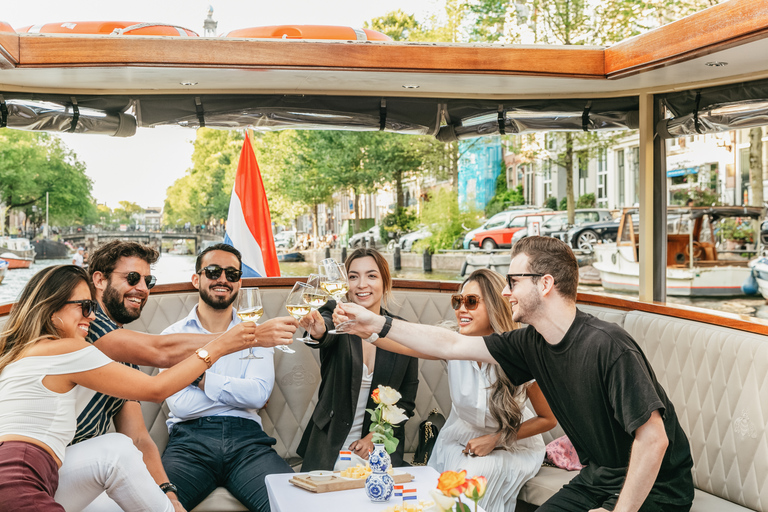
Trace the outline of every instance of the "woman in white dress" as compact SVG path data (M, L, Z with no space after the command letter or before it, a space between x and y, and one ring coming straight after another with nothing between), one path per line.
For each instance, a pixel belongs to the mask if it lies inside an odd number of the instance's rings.
M468 361L447 361L452 407L450 414L437 439L428 464L441 472L447 470L458 471L467 470L468 476L485 476L488 481L487 493L478 503L488 512L514 512L516 505L517 495L525 482L536 475L544 459L545 446L540 434L553 428L557 424L554 416L537 384L533 381L523 386L514 386L498 366ZM459 332L466 335L480 336L509 331L519 327L512 319L511 307L501 294L506 284L500 274L487 269L481 269L472 273L460 286L461 293L452 296L452 305L455 311ZM425 357L389 340L384 340L377 343L380 348ZM526 399L530 399L533 411L526 406Z

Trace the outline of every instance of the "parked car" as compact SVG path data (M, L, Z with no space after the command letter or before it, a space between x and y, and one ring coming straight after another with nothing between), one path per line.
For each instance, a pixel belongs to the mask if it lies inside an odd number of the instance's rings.
M616 241L616 237L620 226L621 217L608 221L583 224L572 228L566 233L562 239L574 249L578 249L588 253L591 253L595 244L601 241L608 241L612 242ZM636 230L639 230L639 214L634 212L631 216Z
M408 252L412 250L414 243L420 240L425 239L433 235L428 227L422 226L417 230L413 232L404 235L400 237L399 243L402 251Z
M562 239L561 234L565 234L571 227L580 226L586 223L599 222L611 220L613 216L610 210L606 209L577 209L575 213L573 225L568 225L567 212L563 211L559 212L545 219L541 225L539 234L542 236L549 236ZM512 245L524 237L528 236L528 229L526 228L514 234L512 238Z
M549 211L539 211L532 213L518 214L512 217L506 225L478 232L474 237L469 245L472 247L480 247L486 250L490 250L498 248L509 248L512 244L512 238L515 233L527 227L530 223L537 222L542 223L546 217L555 215L555 212Z
M471 246L471 241L478 232L501 227L506 226L515 216L527 213L533 213L539 211L552 211L548 209L525 208L521 209L516 207L496 214L486 221L479 227L470 231L465 235L463 243L463 248L468 250Z
M380 234L380 227L376 225L366 231L353 235L348 242L348 246L353 249L365 246L365 240L368 240L370 247L376 248L382 245Z
M296 238L296 231L292 230L288 230L277 233L274 238L276 249L288 249L292 248L295 244Z

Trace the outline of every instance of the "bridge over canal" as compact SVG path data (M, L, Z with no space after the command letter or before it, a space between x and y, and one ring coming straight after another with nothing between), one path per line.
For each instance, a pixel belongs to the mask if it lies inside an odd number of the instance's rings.
M83 246L88 252L93 252L97 247L113 240L136 241L150 246L161 252L162 241L194 240L194 253L198 252L203 242L209 241L213 242L222 241L222 236L217 234L189 232L191 231L171 232L113 231L83 231L61 235L62 241L68 241L77 247Z

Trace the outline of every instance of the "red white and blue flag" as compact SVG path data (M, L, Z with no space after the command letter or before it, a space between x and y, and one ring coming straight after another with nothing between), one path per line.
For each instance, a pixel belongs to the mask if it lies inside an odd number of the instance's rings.
M403 488L402 493L402 499L404 504L407 501L416 500L417 498L417 489L414 488L410 489Z
M225 237L224 242L238 249L242 255L242 263L243 277L280 277L280 272L272 230L271 217L267 198L256 157L247 131L241 153L230 203Z

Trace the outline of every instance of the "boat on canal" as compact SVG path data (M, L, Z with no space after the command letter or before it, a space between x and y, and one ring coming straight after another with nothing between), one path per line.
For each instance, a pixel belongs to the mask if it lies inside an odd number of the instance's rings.
M1 284L4 278L9 266L8 262L2 259L0 259L0 284Z
M703 297L727 297L744 295L743 286L752 273L748 261L757 251L754 246L759 237L754 234L757 221L763 214L762 208L756 207L721 207L684 208L669 207L667 214L667 237L666 294L672 296ZM606 242L593 245L595 260L593 267L599 271L603 288L608 291L637 292L639 288L639 229L635 220L638 214L637 209L623 209L616 242ZM727 225L738 226L741 233L751 235L751 247L724 236Z
M17 33L0 23L0 101L3 125L13 128L125 137L152 126L279 129L350 129L433 135L442 141L464 140L482 135L562 131L639 130L638 232L634 238L638 275L638 300L580 293L578 307L624 327L643 349L674 404L692 447L696 493L693 511L748 510L768 511L768 427L768 365L768 321L666 304L668 267L665 140L761 125L768 110L768 11L763 0L732 0L610 47L490 45L392 42ZM264 430L278 441L274 448L285 458L293 461L320 377L316 354L302 344L294 354L276 353L276 392L263 412ZM458 290L458 283L396 280L394 313L415 321L433 324L451 317L450 295ZM198 300L190 282L155 286L141 319L127 328L157 333L166 326L149 319L166 318L168 324L184 316ZM438 404L446 415L450 407L443 364L426 361L420 365L421 395L415 419L424 419ZM521 491L519 510L532 510L574 475L543 467L532 484ZM245 279L244 286L258 286L265 292L265 304L282 304L296 278ZM162 450L167 436L161 404L142 404L152 434ZM239 502L219 488L197 510L243 510ZM416 447L418 420L406 424L406 452ZM0 325L11 306L1 305ZM282 314L273 308L263 318Z
M0 239L0 257L9 263L9 269L29 268L35 260L36 253L29 240L26 238L3 236Z

